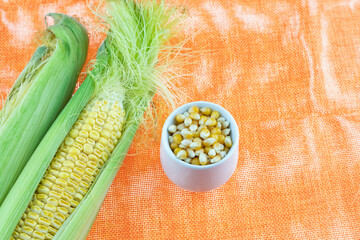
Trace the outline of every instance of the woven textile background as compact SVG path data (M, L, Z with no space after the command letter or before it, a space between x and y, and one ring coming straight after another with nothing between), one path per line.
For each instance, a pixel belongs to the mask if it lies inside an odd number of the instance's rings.
M195 56L196 63L187 69L191 74L179 87L189 98L183 97L179 105L189 101L202 100L218 103L226 108L234 115L240 129L240 153L238 166L232 178L223 186L216 190L206 193L194 193L183 191L168 180L161 168L159 156L160 131L156 131L156 140L149 139L149 144L136 144L144 141L141 136L137 137L114 182L88 238L89 240L148 239L360 239L360 128L360 0L304 0L300 1L270 0L172 0L177 4L188 6L191 17L183 30L185 36L189 38L189 46L197 52ZM0 0L0 96L4 98L15 80L30 58L36 47L32 40L38 30L44 30L43 16L49 12L61 12L76 16L89 26L94 20L84 0ZM89 59L93 57L102 39L89 28L90 40Z

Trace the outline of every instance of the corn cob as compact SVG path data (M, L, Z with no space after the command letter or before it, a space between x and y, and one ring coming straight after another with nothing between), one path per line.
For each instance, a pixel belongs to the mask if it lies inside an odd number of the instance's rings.
M0 205L23 168L47 131L73 93L78 75L82 68L86 58L88 46L88 39L86 31L76 20L65 15L55 14L49 14L55 21L55 25L48 27L44 35L43 44L36 51L26 67L19 76L10 92L0 113Z
M154 93L159 89L166 90L161 80L157 65L159 52L173 33L172 29L178 19L173 16L175 9L168 9L163 2L159 4L154 1L142 2L127 0L125 1L109 1L107 8L110 17L104 17L110 28L106 39L99 49L95 66L43 139L0 208L0 231L4 237L0 239L8 240L10 237L24 239L28 238L61 239L85 239L112 181L120 167L137 129ZM116 116L115 120L102 125L101 116L96 105L98 101L108 104L119 105L119 109L111 109L108 115ZM113 128L113 133L101 135L101 132ZM94 154L97 145L105 151ZM99 134L90 133L96 127ZM79 115L77 123L73 117Z

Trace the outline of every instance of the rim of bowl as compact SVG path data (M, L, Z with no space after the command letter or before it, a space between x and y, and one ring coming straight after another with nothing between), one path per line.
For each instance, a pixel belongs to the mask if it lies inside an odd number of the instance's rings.
M239 132L237 124L233 117L226 109L219 105L211 102L200 101L193 102L187 103L175 109L167 118L163 126L162 133L162 140L166 151L171 160L190 168L199 169L206 169L213 168L220 165L224 164L230 157L234 152L236 147L238 147L239 137ZM193 165L185 162L177 158L170 148L168 137L169 137L168 128L174 121L177 114L184 112L196 104L200 108L205 106L217 111L228 121L230 122L230 129L234 136L234 139L232 139L233 145L230 149L226 156L218 162L213 164L203 166L199 165Z

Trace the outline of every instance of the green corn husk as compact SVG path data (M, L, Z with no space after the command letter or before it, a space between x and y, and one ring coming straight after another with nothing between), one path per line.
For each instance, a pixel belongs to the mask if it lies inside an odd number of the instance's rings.
M17 79L0 112L0 206L12 186L43 137L62 109L66 104L70 98L74 90L78 76L85 62L88 48L88 40L87 33L84 27L74 19L68 16L60 14L49 14L48 16L54 19L55 24L47 28L43 41L43 45L38 48L25 68Z
M87 103L107 91L114 91L123 94L123 104L126 114L126 122L123 133L112 154L102 169L90 190L59 230L53 239L85 239L108 191L110 186L118 171L130 146L137 129L141 122L145 111L148 107L155 92L160 89L163 96L168 96L169 92L164 84L162 74L167 65L167 55L171 54L171 47L167 47L168 40L172 37L178 19L175 15L177 9L165 7L164 2L151 0L144 3L134 0L108 1L105 7L110 16L103 17L110 29L106 39L99 49L94 68L58 117L43 139L19 177L0 208L0 231L2 235L0 239L8 240L30 201L38 185L58 148ZM164 53L166 57L159 59L159 53Z

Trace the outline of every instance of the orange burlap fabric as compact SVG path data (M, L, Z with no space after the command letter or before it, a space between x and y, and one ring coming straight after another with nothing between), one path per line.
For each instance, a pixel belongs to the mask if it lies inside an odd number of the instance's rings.
M197 52L195 56L196 63L186 68L191 74L179 87L189 98L182 97L179 105L189 101L202 100L218 103L226 108L234 115L240 129L240 153L238 166L232 178L223 186L216 190L206 193L194 193L183 191L167 179L162 170L159 158L160 130L154 139L148 139L150 144L141 144L144 140L138 135L112 186L88 237L89 240L148 239L360 239L360 108L360 2L356 0L270 0L266 1L232 0L173 0L176 4L188 6L191 18L182 31L189 39L188 45ZM0 0L0 97L5 97L16 78L27 63L36 46L31 40L37 31L44 28L43 18L46 13L53 11L75 15L85 23L90 23L93 18L84 0ZM91 40L89 58L93 57L102 39L89 30Z

